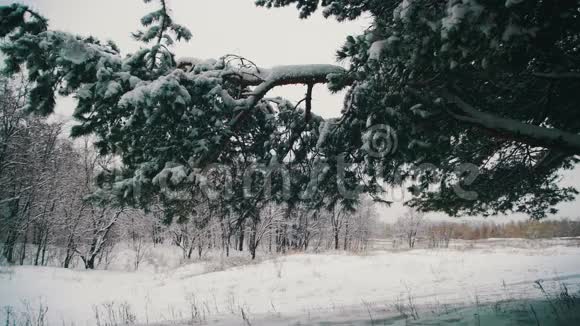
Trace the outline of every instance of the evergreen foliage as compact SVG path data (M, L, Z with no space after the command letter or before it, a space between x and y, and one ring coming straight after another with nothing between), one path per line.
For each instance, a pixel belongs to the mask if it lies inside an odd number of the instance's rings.
M145 207L154 197L165 203L172 214L187 215L199 199L204 180L198 173L215 163L229 165L236 176L266 166L273 179L271 197L261 183L264 174L256 173L249 179L257 190L253 196L242 196L245 186L241 180L233 182L232 189L217 189L221 199L243 216L257 217L260 204L269 201L306 202L314 208L331 207L337 202L352 208L361 192L379 198L382 183L399 184L408 179L415 179L414 197L408 204L423 210L443 211L452 215L524 212L537 219L554 212L554 205L573 198L577 190L558 186L558 171L572 168L580 151L579 87L580 83L580 13L577 1L459 0L440 1L416 0L389 1L379 0L257 0L258 6L273 7L296 5L304 19L321 7L325 16L343 21L371 15L374 24L361 35L349 36L336 56L351 63L349 69L324 65L261 68L243 58L228 55L217 60L176 59L170 48L175 41L191 39L191 32L174 22L164 0L160 0L161 8L141 18L143 29L133 34L144 45L138 52L123 57L115 44L50 30L45 19L25 6L17 4L0 8L0 37L8 38L0 47L7 58L5 72L12 75L24 67L32 84L28 105L29 111L46 116L54 110L55 94L72 95L79 101L74 116L80 122L73 130L73 136L95 134L100 153L120 156L124 171L100 177L104 191L113 192L129 203ZM313 84L329 82L331 90L348 89L341 118L327 121L311 113L311 93ZM368 146L375 126L386 126L396 134L397 148L380 155L370 155ZM283 99L265 97L271 88L289 84L305 84L308 93L301 107ZM289 186L283 169L271 169L283 163L291 171ZM291 188L288 196L281 195L286 187ZM458 196L459 187L467 188L463 195ZM354 190L353 196L344 196L345 191Z
M451 0L447 1L409 0L400 1L368 0L356 1L330 0L257 0L258 5L269 7L296 5L302 17L308 17L320 6L326 18L332 16L340 21L370 15L374 23L364 34L348 38L345 44L337 53L338 59L350 61L348 83L334 82L334 89L349 87L351 100L346 101L341 129L345 136L363 127L366 120L372 119L372 124L387 124L396 129L400 145L396 153L367 165L368 171L394 182L413 174L420 178L411 204L423 210L440 210L453 215L466 214L493 214L499 212L524 212L538 218L555 211L552 207L559 202L572 199L576 190L558 186L558 170L572 168L580 151L578 140L580 97L577 92L580 85L580 7L577 1L503 1ZM465 177L462 163L474 164L479 172L468 188L477 193L477 200L466 200L456 195L457 179ZM434 165L429 173L418 173L425 164ZM437 191L427 191L434 183L438 185ZM358 144L346 150L354 153Z

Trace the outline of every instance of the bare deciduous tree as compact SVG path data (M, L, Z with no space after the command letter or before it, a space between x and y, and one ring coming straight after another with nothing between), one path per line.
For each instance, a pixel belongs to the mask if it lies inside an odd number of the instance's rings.
M396 221L395 226L396 231L399 237L405 240L409 248L414 248L417 239L419 234L422 230L424 219L424 213L417 211L413 209L408 209L408 211Z

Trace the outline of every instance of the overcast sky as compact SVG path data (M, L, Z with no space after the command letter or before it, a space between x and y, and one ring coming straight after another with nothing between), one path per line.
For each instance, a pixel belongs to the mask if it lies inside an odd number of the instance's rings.
M336 63L335 52L343 42L346 36L360 34L369 24L369 20L363 19L354 22L338 23L332 19L326 20L319 13L307 20L298 19L298 12L293 8L275 9L271 10L255 7L252 0L167 0L172 11L175 21L186 26L192 31L193 37L191 42L178 44L175 48L176 56L182 56L204 58L217 58L227 54L237 54L245 57L264 67L293 64ZM142 0L22 0L18 2L27 4L49 19L50 28L87 36L92 35L103 40L114 40L125 54L132 52L139 48L139 44L131 38L130 33L140 28L139 20L142 16L155 8L156 3L144 4ZM331 95L323 84L315 87L313 98L313 111L325 118L338 116L342 106L342 94ZM295 101L304 97L304 87L290 86L274 90L272 95L280 95ZM57 105L57 112L59 119L69 119L74 103L72 99L60 99ZM577 218L580 206L577 201L560 205L559 217ZM381 215L384 220L392 221L405 210L398 202L390 208L381 208ZM563 185L578 185L580 181L580 173L577 171L563 175ZM501 216L492 219L496 221L502 220L525 219L525 216ZM8 4L15 1L0 0L0 4ZM432 218L445 218L439 214L433 214Z

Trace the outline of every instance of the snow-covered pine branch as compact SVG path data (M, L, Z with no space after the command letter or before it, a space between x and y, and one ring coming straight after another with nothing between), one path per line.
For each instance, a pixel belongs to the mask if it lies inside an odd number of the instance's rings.
M222 69L218 69L224 65L222 64L217 65L217 61L213 60L204 60L193 58L181 58L177 60L177 66L185 69L189 72L202 69L204 72L200 74L200 78L213 78L220 77L225 80L229 80L242 86L251 86L255 87L245 94L243 98L234 100L233 96L226 92L222 93L223 100L227 104L234 107L236 111L250 109L257 105L259 101L263 99L270 90L276 87L295 84L311 85L323 83L329 83L329 75L336 75L345 74L346 70L340 66L327 64L292 65L278 66L270 68L263 68L255 66L246 67L226 66ZM231 123L235 124L236 120Z
M508 139L515 140L535 146L557 149L570 153L580 154L580 135L553 128L529 124L524 123L514 119L505 118L484 112L478 110L459 97L448 91L442 91L442 96L448 101L456 105L456 109L449 110L449 112L455 119L472 124L486 130L492 131L500 137L504 137Z

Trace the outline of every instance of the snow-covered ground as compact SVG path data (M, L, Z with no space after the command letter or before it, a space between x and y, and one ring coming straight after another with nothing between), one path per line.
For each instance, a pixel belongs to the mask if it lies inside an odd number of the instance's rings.
M215 265L207 262L195 263L163 271L148 269L136 272L71 270L51 267L0 267L0 315L5 314L9 305L16 312L37 307L41 304L48 308L47 315L52 324L73 323L77 325L95 325L95 310L103 316L109 311L129 310L141 324L165 323L178 320L202 319L209 323L226 323L234 319L240 322L242 313L249 319L256 321L274 316L282 321L333 318L362 318L407 305L438 307L450 305L464 305L502 300L541 297L542 293L533 283L537 280L544 280L545 287L554 287L564 283L575 293L580 288L580 248L565 240L549 242L497 241L491 240L457 246L450 249L418 249L410 251L375 250L363 255L341 254L296 254L216 271Z

